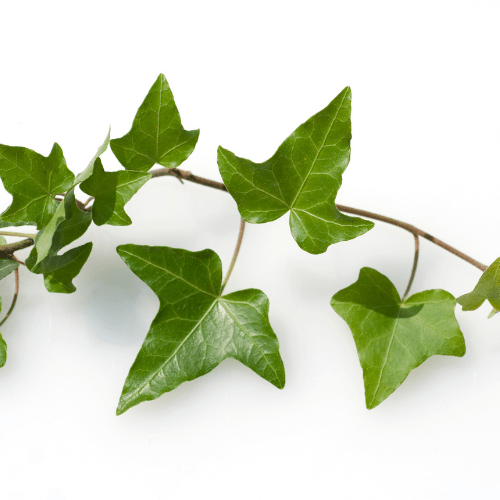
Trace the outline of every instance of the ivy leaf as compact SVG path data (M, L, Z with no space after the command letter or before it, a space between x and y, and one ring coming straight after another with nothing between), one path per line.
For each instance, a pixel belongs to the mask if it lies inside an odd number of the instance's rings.
M422 364L426 359L435 354L461 356L465 355L465 342L454 314L455 300L453 296L444 290L430 290L414 294L403 303L395 287L389 279L375 270L367 267L361 269L357 282L334 295L331 301L332 308L346 321L353 335L363 372L365 389L366 405L369 410L376 407L398 388L412 370Z
M44 228L49 222L52 217L56 203L54 199L55 195L65 192L72 186L74 179L74 174L68 169L60 146L56 142L49 156L45 157L27 148L0 145L0 174L5 188L13 197L12 205L0 216L4 222L14 223L35 224L38 230Z
M107 149L110 142L110 136L111 128L109 128L107 136L103 143L98 149L96 153L92 159L89 163L85 170L77 175L75 181L75 185L80 183L86 180L93 174L95 162Z
M227 358L238 360L278 388L283 388L285 383L284 367L279 352L279 344L268 320L269 300L261 290L249 289L240 291L221 297L222 266L218 255L210 249L196 252L166 247L141 246L129 244L119 246L116 251L132 271L153 290L160 300L160 307L142 347L127 377L117 410L117 415L144 401L155 399L186 381L192 380L209 372Z
M44 233L49 227L38 233L34 246L26 262L26 266L32 273L44 275L44 282L48 292L61 293L72 293L77 289L71 281L78 275L89 256L92 248L92 243L88 243L68 251L62 255L57 255L60 250L82 236L91 224L92 217L90 212L81 211L76 204L74 192L72 188L67 194L64 201L58 206L64 208L64 217L57 227L52 236L51 243L46 256L42 259L38 259L39 240L44 238Z
M32 222L30 223L26 222L22 222L16 223L0 220L0 229L11 227L16 227L30 225L36 225Z
M500 311L500 257L486 269L472 292L461 296L456 299L456 302L462 305L462 310L467 311L477 310L483 303L487 299L493 307L495 311ZM493 310L489 317L494 315Z
M6 362L7 358L7 345L2 336L0 332L0 368L4 366ZM1 309L2 302L0 298L0 311Z
M19 267L19 263L11 259L0 259L0 281L6 277L16 269ZM6 239L0 235L0 247L6 245L7 243Z
M125 213L124 206L141 187L151 178L151 174L141 172L131 171L105 172L100 158L97 158L95 162L92 175L79 186L84 192L96 198L92 207L92 218L95 224L99 226L105 224L120 226L130 225L132 222L129 216Z
M111 140L111 149L119 161L126 169L138 171L147 171L156 163L169 168L177 167L189 157L194 149L199 137L199 130L187 131L182 126L179 112L176 106L172 92L164 75L160 74L137 112L130 131L121 138Z
M240 214L248 223L264 223L276 220L290 211L290 227L292 235L300 247L311 254L324 253L331 244L352 239L365 233L374 226L372 222L342 214L335 206L335 200L342 181L342 175L348 165L350 156L351 122L351 90L347 87L325 108L296 129L281 145L276 152L268 161L258 164L239 157L220 146L218 150L218 163L220 172L226 187L237 203Z

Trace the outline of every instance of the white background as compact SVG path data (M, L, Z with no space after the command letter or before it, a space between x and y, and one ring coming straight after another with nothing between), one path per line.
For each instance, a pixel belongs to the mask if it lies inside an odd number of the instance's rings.
M227 270L237 236L239 218L234 201L228 194L164 177L147 183L126 207L135 224L128 227L92 227L78 244L92 240L95 247L70 296L47 293L42 278L22 269L20 302L1 332L8 343L8 362L0 372L0 488L2 500L331 498L340 499L496 499L500 497L500 317L488 321L489 305L473 313L456 312L467 342L465 358L435 357L422 364L390 398L372 412L365 409L362 376L350 330L328 305L332 294L356 281L360 267L369 266L385 273L403 292L412 266L413 240L409 233L381 223L360 239L335 245L319 257L302 252L289 234L288 217L260 226L248 225L241 254L226 291L257 287L270 296L270 320L279 338L288 380L281 392L232 359L204 377L116 418L114 414L123 382L157 310L158 299L121 262L114 248L121 243L164 245L194 250L215 249ZM498 188L500 180L500 4L494 0L371 1L152 1L22 2L2 3L0 39L0 143L29 147L47 156L55 140L62 146L70 169L81 172L112 126L112 138L128 132L137 108L160 72L167 75L186 129L201 128L199 144L182 168L220 181L216 161L218 144L255 161L265 161L294 128L325 106L348 84L353 90L352 158L337 202L392 216L419 226L488 265L500 255ZM457 296L470 291L481 274L477 269L424 240L413 292L442 287ZM0 283L5 312L12 298L13 276ZM120 168L110 150L102 158L107 170ZM10 204L10 195L1 192L1 210Z

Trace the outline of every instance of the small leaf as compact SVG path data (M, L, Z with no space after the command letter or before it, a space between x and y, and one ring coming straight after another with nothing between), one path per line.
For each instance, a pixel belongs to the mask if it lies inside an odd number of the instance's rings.
M398 388L411 371L431 356L437 354L444 355L461 356L465 355L465 342L454 314L455 300L453 296L444 290L430 290L414 294L403 303L400 298L396 289L388 278L371 268L362 268L357 282L334 295L331 301L332 308L346 321L352 332L363 371L367 409L371 409L377 406Z
M317 254L325 252L330 244L352 239L365 233L373 227L373 222L344 215L335 207L335 200L342 181L342 175L348 165L350 156L351 122L351 91L347 87L325 108L296 129L281 145L269 161L258 164L239 157L219 146L218 155L219 169L226 187L237 203L240 214L248 223L264 223L276 220L290 211L290 227L292 235L301 248L310 253Z
M72 189L67 194L64 201L59 204L64 207L64 217L52 234L51 243L47 255L44 259L38 259L39 240L43 238L49 226L38 234L33 248L26 262L27 269L36 274L44 274L44 282L48 292L67 293L73 293L76 289L72 281L78 274L88 258L92 248L91 242L70 250L62 255L56 255L60 250L82 236L91 224L92 217L90 212L81 211L76 204L73 188Z
M178 110L175 103L171 89L164 75L160 74L136 114L131 130L121 138L111 140L111 149L122 165L128 170L147 171L156 163L169 168L177 167L187 159L193 151L199 136L199 130L187 131L183 128Z
M488 314L488 319L490 319L498 313L499 311L493 308L489 315Z
M0 332L0 368L4 366L6 362L7 358L7 345ZM2 301L0 297L0 312L2 305Z
M69 250L62 255L48 256L40 265L40 272L44 274L44 283L48 291L54 293L72 293L77 290L72 281L80 272L83 266L87 260L92 250L92 243L90 242Z
M151 178L151 174L133 171L105 172L100 158L96 158L93 173L89 178L80 185L83 192L95 197L94 203L92 207L92 218L95 224L99 226L105 224L121 226L130 225L132 222L129 216L125 213L124 206L141 187Z
M19 267L19 263L14 260L5 258L0 260L0 281L6 277L16 269ZM6 239L2 236L0 236L0 247L6 245L7 243Z
M74 179L73 173L68 169L60 146L56 143L48 157L44 157L32 150L25 148L0 145L0 174L5 188L13 197L12 205L0 216L4 222L14 223L35 224L39 230L44 228L52 218L55 204L54 197L66 191L72 186Z
M4 366L6 362L7 358L7 345L2 336L0 332L0 368Z
M149 247L128 244L119 246L117 252L131 270L154 291L160 301L160 307L142 347L127 377L117 411L117 415L144 401L155 399L186 381L192 380L209 372L227 358L236 359L279 388L283 388L285 383L284 367L279 352L279 344L268 320L269 300L261 290L249 289L221 296L222 267L219 257L211 250L196 252L165 247Z
M487 299L496 311L500 311L500 257L486 269L472 292L461 296L456 299L456 302L459 303L464 311L470 311L478 309ZM494 314L490 314L490 317Z
M96 161L106 150L110 142L110 135L111 129L110 127L107 136L104 142L98 149L96 153L84 171L77 175L75 181L75 185L80 183L88 179L93 173L94 169L94 165Z

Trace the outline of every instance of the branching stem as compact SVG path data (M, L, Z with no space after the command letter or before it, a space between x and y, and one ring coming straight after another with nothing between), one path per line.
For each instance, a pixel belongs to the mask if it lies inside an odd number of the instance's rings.
M469 263L484 272L488 268L483 264L426 232L410 224L371 212L342 205L336 205L341 212L362 216L397 226L410 232L415 236L420 236L428 240ZM223 183L207 179L194 175L189 172L175 168L162 168L151 171L152 177L173 176L185 180L217 189L227 192L227 189Z
M1 246L0 247L0 257L6 258L10 258L11 255L16 251L24 249L34 245L34 239L28 238L17 242Z
M10 307L4 318L0 321L0 326L2 326L6 321L14 310L17 300L19 292L19 268L16 268L14 272L15 278L15 287L14 296Z
M241 246L245 228L245 222L242 217L240 224L238 239L236 245L230 265L227 273L223 281L221 288L221 295L230 277L236 262Z
M419 239L418 235L414 234L415 247L415 251L414 256L413 265L408 285L402 299L402 302L406 302L405 301L410 291L412 284L414 280L417 268L419 255Z

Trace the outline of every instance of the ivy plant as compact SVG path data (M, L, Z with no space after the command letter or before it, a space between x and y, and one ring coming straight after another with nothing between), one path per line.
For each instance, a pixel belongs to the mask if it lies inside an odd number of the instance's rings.
M500 258L488 267L412 225L364 210L335 204L350 157L351 123L351 90L347 86L324 108L296 128L267 162L255 163L219 146L217 160L223 183L201 177L178 168L192 154L199 137L199 130L185 131L171 89L164 75L160 75L148 92L125 136L112 139L110 130L86 168L75 176L66 163L62 149L56 142L47 156L23 147L0 145L0 176L6 191L12 195L12 204L0 215L0 280L14 274L15 296L0 325L12 314L18 296L20 268L42 276L49 293L75 293L74 278L81 272L92 250L92 242L62 250L77 241L92 224L123 226L132 224L124 205L151 180L166 175L223 191L234 198L242 219L233 257L224 278L219 257L213 250L192 251L167 247L142 245L138 242L118 246L118 258L159 297L159 309L125 381L117 410L118 415L145 401L155 399L183 383L205 375L227 358L236 359L279 389L285 387L285 369L279 350L279 341L269 321L269 301L263 290L249 289L223 295L239 253L246 223L259 224L271 222L289 213L290 232L301 249L313 255L323 253L333 244L360 237L373 228L375 221L396 225L414 235L415 247L411 277L402 298L388 277L371 268L361 268L358 280L343 290L332 290L331 308L344 320L351 331L362 368L367 409L376 408L402 384L410 372L433 355L464 356L465 342L454 312L457 302L466 311L476 310L486 299L493 307L492 315L500 310ZM425 238L484 272L471 292L456 298L442 289L422 290L409 296L418 263L420 238ZM100 157L109 147L124 170L107 172ZM7 362L7 342L0 333L0 368ZM35 225L37 234L7 229ZM16 256L16 252L32 247L25 263ZM74 196L77 187L90 197L83 201ZM10 242L4 237L21 238Z

